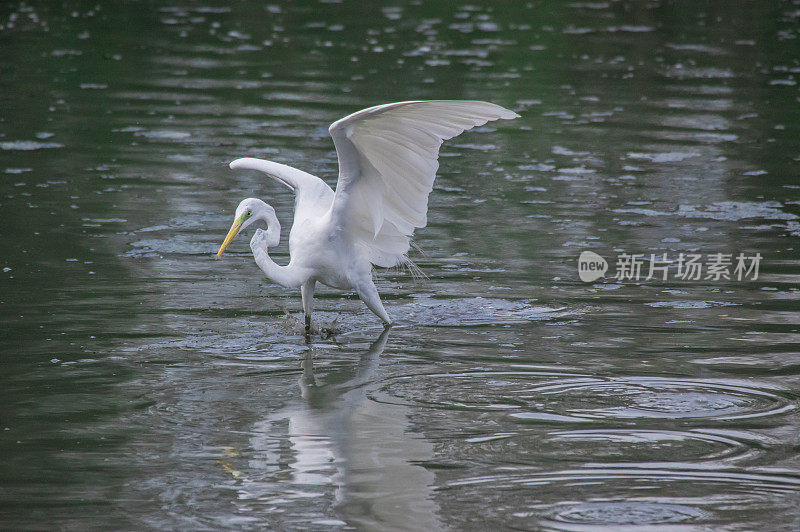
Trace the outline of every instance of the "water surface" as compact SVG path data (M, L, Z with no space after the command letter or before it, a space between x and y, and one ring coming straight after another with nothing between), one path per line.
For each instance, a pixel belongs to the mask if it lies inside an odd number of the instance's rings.
M0 10L0 243L1 376L0 397L0 522L8 529L518 529L785 530L800 526L800 354L797 238L800 234L798 3L778 0L753 3L594 2L506 4L273 2L6 3ZM241 236L220 261L213 259L238 201L251 195L272 203L286 229L291 225L292 194L252 172L232 172L225 165L236 156L256 156L294 165L335 183L338 167L326 125L355 110L390 101L430 98L486 99L516 110L523 118L479 128L445 144L426 228L418 232L415 260L429 278L417 281L405 269L378 272L378 289L398 325L387 332L354 295L321 288L315 320L337 334L305 341L300 324L300 297L264 280ZM615 258L621 254L762 254L759 279L614 280ZM612 262L606 278L587 284L577 278L578 254L591 249ZM285 238L275 258L288 261Z

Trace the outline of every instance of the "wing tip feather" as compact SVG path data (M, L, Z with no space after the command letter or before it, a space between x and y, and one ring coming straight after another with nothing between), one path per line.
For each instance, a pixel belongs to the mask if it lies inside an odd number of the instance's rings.
M366 249L372 263L377 266L388 267L408 261L406 254L413 230L427 226L428 195L432 189L433 179L438 168L438 151L442 141L457 135L468 129L500 119L509 120L520 118L518 113L491 102L472 100L418 100L379 105L359 111L334 122L329 128L337 149L341 166L344 155L351 157L360 157L357 164L365 164L371 173L378 173L371 179L380 186L379 198L382 206L378 212L373 208L367 208L360 211L358 222L360 243ZM427 190L419 190L416 183L407 178L399 180L408 184L407 189L412 189L416 204L388 199L385 212L383 208L384 193L390 189L394 194L388 197L404 198L403 194L388 185L384 176L392 173L384 166L397 157L392 157L392 146L383 145L387 142L403 147L403 137L393 138L396 132L387 126L384 131L379 127L371 128L372 120L385 112L393 112L386 115L390 120L397 118L411 121L410 127L428 135L420 140L414 137L406 142L415 142L432 153L421 153L411 150L421 157L428 157L434 161L426 166L405 161L411 170L426 176ZM444 116L440 124L433 120L425 120L424 114L414 110L410 113L394 112L399 107L432 105L430 112L440 109ZM402 252L394 240L388 241L381 235L386 223L407 240ZM335 197L347 198L349 194L342 195L342 167ZM420 126L426 126L429 121L436 127L430 133ZM343 185L352 184L354 174L343 174L349 178ZM346 214L341 207L338 211L339 217ZM380 135L382 131L390 137L384 138ZM422 146L422 141L428 142L429 147ZM435 142L430 142L429 137L435 138Z

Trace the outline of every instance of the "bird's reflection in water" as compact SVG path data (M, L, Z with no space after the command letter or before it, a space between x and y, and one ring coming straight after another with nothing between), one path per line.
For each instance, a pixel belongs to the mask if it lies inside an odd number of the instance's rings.
M376 402L367 396L368 386L374 381L389 334L389 329L385 329L358 361L351 378L337 383L338 371L319 377L315 376L314 363L315 349L310 349L304 360L300 385L303 402L293 404L258 424L252 443L254 450L268 453L269 440L274 441L277 426L288 421L284 434L291 448L278 451L281 457L276 460L289 464L282 472L282 483L307 491L313 487L328 486L333 489L333 513L349 525L364 529L402 529L433 530L442 529L437 507L432 495L434 479L433 473L416 464L433 458L433 445L418 434L409 431L409 411L408 406Z

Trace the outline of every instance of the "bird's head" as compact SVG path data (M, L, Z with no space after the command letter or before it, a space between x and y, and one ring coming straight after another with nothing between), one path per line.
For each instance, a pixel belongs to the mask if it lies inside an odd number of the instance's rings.
M254 222L258 220L265 220L269 225L272 220L277 220L274 209L263 201L256 198L247 198L239 203L236 209L233 223L220 248L217 254L218 259L234 237Z

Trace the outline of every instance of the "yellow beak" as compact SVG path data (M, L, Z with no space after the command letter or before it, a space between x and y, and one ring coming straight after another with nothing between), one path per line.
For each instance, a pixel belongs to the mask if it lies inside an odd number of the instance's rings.
M244 220L244 215L234 221L221 246L216 256L219 258L229 244L238 233L240 231L242 224Z

